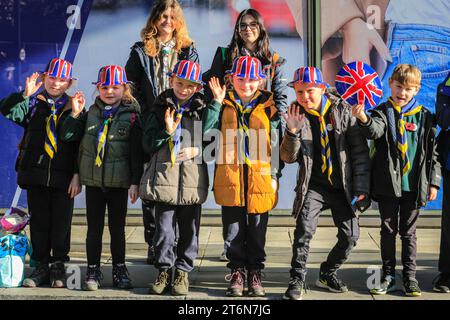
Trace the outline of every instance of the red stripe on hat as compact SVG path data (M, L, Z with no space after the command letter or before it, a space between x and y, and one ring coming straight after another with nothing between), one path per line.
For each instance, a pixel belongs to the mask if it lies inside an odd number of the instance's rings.
M57 70L56 77L61 77L62 70L64 65L64 62L62 60L58 59L58 68Z
M199 79L200 71L200 66L198 64L194 63L195 69L195 80L197 81Z
M193 69L193 65L192 63L188 63L188 64L187 68L188 67L186 75L186 78L189 79L191 78L191 73Z
M70 77L72 67L70 63L67 63L67 68L65 77L68 78Z
M308 67L309 73L309 75L311 83L315 83L315 68L311 67Z

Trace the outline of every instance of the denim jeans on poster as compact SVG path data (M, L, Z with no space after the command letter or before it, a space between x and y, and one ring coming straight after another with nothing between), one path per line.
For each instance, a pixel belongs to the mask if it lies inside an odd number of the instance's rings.
M450 29L434 25L406 24L397 24L391 23L389 26L387 44L394 62L388 64L387 69L382 78L383 88L383 101L386 101L390 94L390 90L388 82L396 65L404 63L411 64L417 66L422 74L421 88L416 98L418 102L434 113L435 113L435 106L437 86L444 81L450 70ZM426 209L440 209L442 205L442 187L436 200L428 203Z

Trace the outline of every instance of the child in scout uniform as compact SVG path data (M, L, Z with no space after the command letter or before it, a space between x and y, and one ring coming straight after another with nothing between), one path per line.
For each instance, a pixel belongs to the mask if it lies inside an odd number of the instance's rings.
M319 69L312 67L301 67L294 72L294 80L288 84L295 90L297 100L289 108L285 118L287 126L280 149L281 160L287 163L298 162L300 165L293 210L296 220L289 284L283 299L300 300L305 292L306 263L309 254L310 242L316 230L319 216L322 211L329 208L338 231L336 244L330 252L326 261L321 264L317 286L338 293L349 291L347 287L337 276L337 271L347 259L359 237L359 227L356 209L365 210L370 204L369 195L370 162L367 144L360 131L355 119L351 114L351 107L343 101L336 92L328 89Z
M204 121L208 109L203 94L199 92L202 88L200 64L187 60L180 60L169 74L171 88L161 93L156 99L144 129L143 140L144 151L151 155L150 162L141 180L140 197L145 200L155 202L156 230L153 241L155 249L155 267L160 271L150 290L152 294L162 294L171 288L171 295L187 295L189 291L189 274L193 269L199 246L199 233L201 210L201 204L206 201L209 187L207 165L202 160L202 132L208 130L208 123ZM213 79L211 88L215 96L208 108L219 109L225 94L225 88L220 86L217 79ZM175 248L176 226L178 226L179 237ZM172 272L175 268L175 278L172 285ZM211 116L216 116L212 111Z
M98 81L94 83L99 91L99 95L87 112L82 113L84 105L73 105L71 116L67 118L64 124L64 138L68 141L80 141L79 162L81 184L86 186L86 207L88 227L86 245L88 264L83 289L91 291L98 289L102 275L100 268L100 263L102 248L102 240L106 207L108 207L108 223L111 239L111 248L113 267L112 274L114 287L121 289L130 289L132 286L125 263L125 227L128 199L129 195L133 204L138 198L138 186L142 173L142 149L141 145L142 133L140 122L140 109L138 104L131 94L130 87L124 70L121 66L109 65L101 68L98 74Z
M450 71L444 82L439 85L437 91L436 112L437 124L442 128L438 138L438 145L442 168L443 186L442 220L441 227L441 234L440 249L439 264L438 268L440 273L435 280L433 284L433 290L437 292L450 293L450 207L450 130Z
M82 94L78 93L72 98L65 93L76 79L72 77L72 65L67 61L58 58L50 59L45 72L41 74L36 72L26 79L25 91L12 94L0 102L1 113L7 118L24 128L24 135L19 146L19 153L16 164L18 185L22 188L27 190L27 197L28 207L31 214L30 233L33 250L31 259L36 262L36 267L31 275L22 282L24 287L35 287L50 283L51 287L60 288L65 287L65 262L69 261L71 225L73 210L73 199L81 190L76 161L78 150L78 143L61 141L61 124L70 114L72 104L77 104ZM43 84L43 90L39 90Z
M231 70L227 71L234 88L227 93L215 125L221 132L221 137L217 152L213 191L217 204L222 206L223 237L230 240L225 240L226 254L229 261L227 266L231 271L229 287L226 292L226 296L242 296L246 278L249 296L264 296L265 292L261 281L261 271L264 267L266 235L269 211L273 209L277 202L278 180L281 170L278 158L278 147L272 160L272 151L274 147L271 142L273 137L281 136L281 121L270 92L259 89L260 81L266 77L261 70L261 62L256 58L245 55L235 59Z
M367 138L374 140L375 152L373 159L372 178L372 197L378 201L381 220L381 238L380 242L383 267L383 275L380 285L370 291L374 294L385 294L396 289L395 276L396 257L395 257L397 233L400 233L402 245L403 282L405 294L409 296L421 296L421 291L416 276L416 253L417 249L416 226L420 207L425 206L427 201L435 200L440 183L441 168L437 160L435 140L436 129L434 116L414 98L420 89L421 74L417 67L407 64L400 64L395 69L389 81L389 86L391 90L391 97L372 111L369 116L365 114L363 106L354 106L353 113L357 118L362 131Z

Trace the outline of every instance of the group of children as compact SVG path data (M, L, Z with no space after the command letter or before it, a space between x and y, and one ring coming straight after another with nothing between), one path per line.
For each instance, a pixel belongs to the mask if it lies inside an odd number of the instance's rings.
M358 211L368 209L372 199L378 201L381 219L381 244L383 275L380 285L371 290L371 294L384 294L395 289L395 240L398 232L402 241L403 283L406 295L417 296L421 293L416 277L416 224L420 208L435 197L440 184L440 165L437 158L435 138L436 129L433 115L414 98L420 88L421 72L412 65L398 65L390 80L391 98L367 114L362 105L350 106L324 82L320 70L313 67L302 67L295 71L293 81L289 83L298 97L285 114L277 110L272 93L259 88L266 76L257 57L242 56L235 59L226 76L233 87L228 91L215 76L208 83L213 99L203 96L200 64L180 59L170 72L170 87L157 97L150 116L142 124L139 105L133 97L124 69L113 65L102 67L94 84L99 92L94 103L86 112L84 95L78 91L72 98L65 93L74 81L71 63L61 59L52 59L43 73L36 73L27 78L25 89L0 101L0 110L4 116L25 128L17 162L18 184L27 190L35 270L22 284L28 288L47 284L59 288L65 286L64 262L69 261L70 230L74 198L85 185L88 229L86 242L87 266L84 290L97 290L103 277L100 268L105 211L107 206L113 265L113 286L129 290L132 285L125 263L125 224L128 196L134 203L138 198L155 203L156 231L153 240L155 251L155 267L160 271L149 291L154 294L188 295L189 277L198 253L201 209L208 196L209 182L205 154L207 149L206 136L215 135L215 164L213 190L216 202L222 206L223 233L228 242L227 256L230 273L226 296L239 297L246 291L249 296L260 297L265 295L260 272L264 269L266 235L269 212L277 203L278 183L284 163L300 163L293 211L296 221L289 283L284 299L300 300L305 292L306 266L310 242L316 230L320 212L330 207L338 235L338 241L322 264L316 285L334 292L345 292L349 289L337 276L337 271L346 260L359 239ZM150 160L144 171L143 153L149 154ZM373 140L371 160L367 139ZM287 123L283 136L281 118Z

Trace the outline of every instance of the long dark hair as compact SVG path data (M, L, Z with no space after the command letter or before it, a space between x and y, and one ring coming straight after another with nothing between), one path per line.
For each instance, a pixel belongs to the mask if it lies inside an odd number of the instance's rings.
M256 44L255 56L262 61L266 60L270 63L272 59L272 55L269 48L269 36L264 26L262 17L259 12L254 9L250 8L242 11L237 18L232 39L229 45L228 57L228 61L231 63L233 59L240 55L240 49L244 46L244 42L241 37L239 33L239 26L243 17L246 15L250 15L255 19L258 24L260 32L259 38L257 39Z

